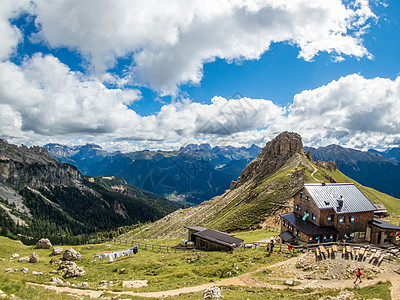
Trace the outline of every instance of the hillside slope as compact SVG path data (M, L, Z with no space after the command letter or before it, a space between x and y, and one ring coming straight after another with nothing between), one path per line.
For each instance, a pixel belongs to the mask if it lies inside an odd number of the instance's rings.
M177 209L177 205L159 196L128 185L124 180L115 177L97 178L82 176L76 167L59 162L51 157L45 149L38 147L15 146L0 140L0 234L13 237L18 234L22 237L36 239L45 235L54 242L71 242L71 237L79 235L85 235L100 231L114 229L119 226L128 225L138 222L154 221Z
M186 233L185 226L200 226L230 232L235 231L246 230L257 227L263 224L277 226L279 219L279 214L292 210L291 196L306 183L323 181L334 182L355 182L337 170L335 163L314 163L312 159L304 153L300 136L293 133L284 132L268 143L259 155L243 171L239 179L231 184L231 188L222 195L214 198L195 207L177 211L156 222L150 226L146 232L146 237L183 237ZM369 188L364 187L357 183L356 184L372 202L383 202L390 210L395 207L400 207L400 200L383 194Z

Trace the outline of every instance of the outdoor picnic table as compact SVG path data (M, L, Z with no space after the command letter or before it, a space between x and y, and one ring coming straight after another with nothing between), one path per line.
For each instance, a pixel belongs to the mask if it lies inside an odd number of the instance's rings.
M324 246L322 245L320 245L319 248L322 253L327 254L327 252Z
M338 252L337 245L333 245L332 248L334 252Z

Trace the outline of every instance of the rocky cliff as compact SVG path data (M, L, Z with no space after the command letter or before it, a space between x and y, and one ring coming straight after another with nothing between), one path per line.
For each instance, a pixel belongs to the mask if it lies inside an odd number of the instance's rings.
M252 179L262 178L270 175L279 170L288 160L291 157L296 153L303 154L303 146L301 137L298 133L283 132L266 144L266 145L253 161L245 167L237 181L232 182L231 189L233 189Z
M129 185L122 179L115 177L83 177L76 167L59 162L51 157L45 148L12 145L0 139L0 234L16 238L17 235L29 241L45 235L53 241L58 243L87 241L89 234L100 231L104 231L139 222L155 221L178 208L177 204L173 203L162 197Z
M32 147L20 146L9 144L2 140L0 140L0 182L16 188L20 188L26 185L32 187L66 185L70 185L81 179L81 175L76 167L61 163L51 157L46 149L36 146Z

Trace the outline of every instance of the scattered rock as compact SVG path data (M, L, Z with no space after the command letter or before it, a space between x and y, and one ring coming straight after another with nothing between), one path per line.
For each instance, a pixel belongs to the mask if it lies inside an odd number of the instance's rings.
M148 285L148 281L146 280L137 280L133 281L124 281L123 283L123 287L128 288L138 288L143 287Z
M61 269L65 272L64 274L64 278L76 277L80 277L86 275L86 272L85 272L83 267L81 267L77 266L75 262L68 262L63 265L60 266L60 270Z
M76 260L82 260L83 258L81 254L77 251L72 248L67 248L69 249L66 249L63 255L63 257L64 259L69 261Z
M28 272L28 268L24 268L26 267L22 268L21 270L23 273L27 273Z
M18 258L20 255L16 253L12 255L11 258L12 259Z
M29 259L29 262L32 263L37 263L39 261L39 257L38 254L37 254L34 252L33 252Z
M38 276L43 275L43 272L32 271L32 273L30 274Z
M52 277L50 281L50 284L55 285L62 285L64 284L62 280L56 277Z
M18 262L27 262L31 259L30 258L26 256L27 257L20 257L18 260Z
M52 245L49 239L45 238L43 238L39 240L36 245L36 248L43 249L49 249L53 246Z
M354 293L349 291L342 290L337 296L329 296L320 298L319 300L339 300L354 299Z
M58 272L55 270L53 270L49 273L52 274L56 274Z
M4 270L6 271L4 272L8 273L13 272L13 269L12 268L8 268Z
M62 253L63 249L62 247L54 247L52 251L52 255L60 255Z
M206 299L218 299L222 297L220 288L218 287L214 287L212 288L206 289L203 294L205 300Z
M89 287L89 284L87 282L83 282L81 285L81 286L87 288L85 287Z

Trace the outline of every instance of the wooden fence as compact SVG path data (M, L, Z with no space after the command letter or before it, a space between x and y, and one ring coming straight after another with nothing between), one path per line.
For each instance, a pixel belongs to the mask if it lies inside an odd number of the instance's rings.
M123 244L132 246L138 246L139 249L148 250L146 251L161 252L163 251L168 252L172 252L176 253L178 251L187 251L194 250L191 248L187 248L173 247L169 246L152 244L136 240L130 240L132 241L124 240L119 239L121 240L113 240L114 244L118 244L123 245Z

